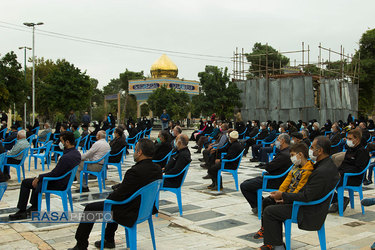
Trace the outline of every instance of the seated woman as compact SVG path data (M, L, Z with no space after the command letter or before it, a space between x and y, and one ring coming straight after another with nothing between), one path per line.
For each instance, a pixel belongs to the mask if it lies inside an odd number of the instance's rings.
M155 142L155 149L154 154L152 159L155 160L160 160L162 159L172 150L170 136L168 131L164 130L163 130L159 132L158 137ZM162 168L166 166L166 161L163 161L158 163Z
M284 192L294 193L298 193L303 187L306 183L313 170L313 163L308 160L308 146L304 143L299 143L297 144L293 144L290 148L290 152L291 160L294 165L293 167L279 188L279 191ZM275 205L276 201L270 197L263 199L262 206L262 213L266 207L270 205ZM263 238L263 217L262 220L262 225L260 230L255 234L252 238L259 239Z

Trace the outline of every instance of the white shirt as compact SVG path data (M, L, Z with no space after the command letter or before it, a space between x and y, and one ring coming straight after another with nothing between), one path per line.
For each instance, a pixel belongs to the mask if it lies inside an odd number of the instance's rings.
M81 159L84 161L94 161L98 160L104 156L104 155L110 151L110 146L106 140L105 139L101 139L97 141L96 141L88 151L82 155ZM104 163L104 160L103 159L101 162L98 163L102 164Z

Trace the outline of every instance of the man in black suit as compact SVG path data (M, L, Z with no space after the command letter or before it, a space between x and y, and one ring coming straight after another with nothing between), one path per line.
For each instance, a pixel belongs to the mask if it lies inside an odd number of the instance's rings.
M4 140L3 138L3 142L7 142L7 144L4 145L4 148L7 150L11 150L11 149L15 144L15 142L9 143L8 142L10 142L15 139L17 138L18 131L17 128L16 124L11 126L11 130L8 134Z
M329 135L330 143L331 141L331 146L336 145L340 142L341 139L340 130L337 123L334 123L331 128L331 132L333 132ZM331 152L330 154L332 155L339 152L339 147L331 147Z
M228 160L236 158L241 152L243 150L243 146L242 144L238 142L239 133L236 131L232 131L229 135L229 140L228 147L225 147L225 149L226 155L222 158L224 159L228 159ZM214 164L208 167L208 172L207 170L208 175L212 180L212 184L207 187L210 189L217 189L217 174L219 170L221 167L221 159L216 159ZM225 165L225 169L237 169L238 165L239 159L238 160L231 162L227 162ZM224 152L224 149L222 153L219 149L218 154L219 155ZM221 183L221 189L222 187L222 181Z
M118 127L114 131L114 139L109 143L111 148L110 154L113 155L115 155L116 154L118 155L114 156L110 156L108 160L109 163L118 163L121 161L122 155L123 154L117 154L118 153L127 145L124 134L123 129L122 129Z
M260 249L277 249L277 247L283 247L283 242L282 227L284 221L291 218L293 203L295 201L309 202L320 199L329 193L336 185L340 178L338 170L329 155L330 151L330 142L328 137L320 136L315 138L311 146L309 153L311 159L316 160L313 171L304 187L297 193L291 193L276 191L271 193L271 197L280 204L268 206L264 211L263 215L264 235L264 245ZM328 212L328 208L330 203L329 197L325 202L316 205L308 206L302 206L299 211L298 222L298 228L311 231L321 229Z
M279 175L285 172L292 164L290 157L289 148L290 142L290 138L288 134L284 133L279 135L275 143L275 145L278 151L274 158L271 162L265 164L265 169L269 175ZM240 186L242 193L249 203L252 208L252 213L257 214L258 213L257 206L257 190L262 188L263 179L262 175L254 178L244 181ZM284 177L276 179L269 180L267 184L267 188L278 189L281 184L285 180L286 175Z
M181 134L177 136L176 141L176 146L177 152L176 154L171 156L170 160L163 170L164 174L168 175L172 175L180 173L186 166L187 164L191 162L191 154L187 145L188 145L189 140L188 136L184 134ZM164 180L163 187L171 187L175 188L180 186L183 176L183 174L180 175L174 178L167 178Z
M52 171L48 173L42 174L35 178L28 178L23 180L21 185L18 203L17 208L20 210L14 214L9 215L10 220L18 220L27 218L27 215L33 211L38 211L38 193L41 191L43 178L48 177L57 177L62 176L71 170L79 164L81 160L81 155L75 148L75 141L74 136L72 132L65 131L60 134L60 138L61 142L64 146L64 153L58 162L56 166ZM60 180L51 182L48 185L48 189L57 190L64 190L68 184L70 176L66 176L66 177ZM33 205L28 209L26 209L29 197L30 189L32 192L30 202Z
M154 181L162 178L162 172L160 167L152 162L152 158L154 151L154 146L152 141L148 139L140 139L135 148L134 159L136 164L127 171L121 184L117 186L115 190L106 198L115 201L122 201L128 198L141 188ZM104 246L106 248L115 248L115 243L114 239L115 233L119 224L129 227L133 226L137 219L140 206L140 197L137 197L132 201L124 205L112 206L113 218L115 222L107 223ZM75 237L77 242L73 250L80 250L87 249L89 244L88 239L94 224L92 223L80 223L77 229ZM92 211L103 211L104 205L104 201L87 204L83 212L88 214ZM101 243L100 241L96 241L94 246L100 247Z
M255 126L249 135L250 139L248 139L245 143L245 149L244 156L246 156L248 152L249 148L255 144L257 140L261 140L265 139L268 135L267 123L266 122L262 122L259 130ZM255 136L257 137L253 138L251 138Z

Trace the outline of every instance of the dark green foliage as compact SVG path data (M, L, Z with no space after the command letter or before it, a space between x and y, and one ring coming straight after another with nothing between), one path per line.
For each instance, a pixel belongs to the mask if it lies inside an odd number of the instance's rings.
M5 110L13 106L14 102L17 108L22 107L25 100L26 92L27 86L24 80L24 74L22 68L20 64L17 60L16 54L12 51L0 59L0 109Z
M158 116L162 115L163 109L166 109L168 113L171 117L171 119L175 121L180 120L187 118L188 113L190 110L190 99L188 94L184 92L178 91L174 89L169 89L162 87L155 90L149 97L147 101L151 110L153 111L154 115Z
M280 72L280 66L283 67L289 64L289 59L281 54L275 49L269 45L259 43L255 43L252 49L252 52L246 55L248 62L251 62L250 71L251 73L247 76L250 78L255 76L260 77L258 76L265 75L266 71L266 60L268 67L268 73L272 72L273 66L275 70ZM268 57L265 55L268 54Z
M194 111L195 113L200 112L205 115L216 113L220 119L231 118L233 117L234 109L236 107L241 107L242 105L239 94L242 92L238 89L235 83L230 81L227 67L226 69L221 69L216 66L206 66L205 71L197 74L200 78L200 82L202 86L203 94L194 98L193 103Z

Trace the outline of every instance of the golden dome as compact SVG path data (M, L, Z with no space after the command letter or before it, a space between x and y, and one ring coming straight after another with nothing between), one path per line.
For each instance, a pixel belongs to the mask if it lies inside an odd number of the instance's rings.
M172 60L168 59L170 58L164 54L152 65L150 70L152 78L177 78L178 73L178 69L177 67Z

